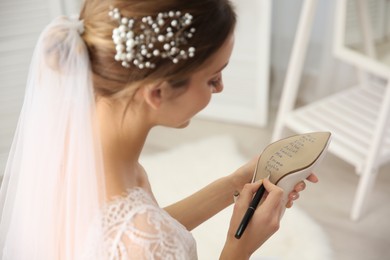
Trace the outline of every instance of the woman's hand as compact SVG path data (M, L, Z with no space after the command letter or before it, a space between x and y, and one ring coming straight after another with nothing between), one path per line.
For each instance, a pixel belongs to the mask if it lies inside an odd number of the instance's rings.
M266 191L266 195L264 200L257 208L245 231L239 240L234 237L238 227L244 215L248 208L253 196L256 192L261 184L261 181L256 183L246 184L242 190L240 195L234 206L233 214L231 219L226 242L220 259L249 259L250 255L256 250L273 234L279 229L280 221L283 208L282 201L283 190L270 182L268 179L263 180Z
M255 157L244 165L238 169L232 174L234 177L237 189L237 191L240 191L245 184L252 181L254 170L255 172L256 165L259 157ZM286 205L284 205L288 208L292 208L293 202L299 198L299 193L305 189L306 185L304 181L303 181L295 185L294 190L290 192L288 199L289 197L289 199ZM318 182L317 176L313 173L306 179L310 182L314 183Z

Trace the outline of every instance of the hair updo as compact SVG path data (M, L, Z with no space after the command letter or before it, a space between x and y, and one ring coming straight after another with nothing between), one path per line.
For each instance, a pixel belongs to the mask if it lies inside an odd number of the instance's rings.
M112 0L108 1L100 0L85 0L80 16L84 22L85 30L82 36L87 46L90 58L93 75L93 81L96 94L104 96L112 96L122 91L130 84L140 82L162 80L170 82L173 87L181 87L187 85L190 75L201 67L208 58L218 50L233 31L236 23L236 16L230 0ZM189 41L189 45L196 48L195 56L190 58L181 60L175 64L169 59L155 58L155 69L140 69L135 66L128 68L123 67L121 63L114 59L116 52L115 45L112 39L112 32L118 25L117 21L112 20L109 16L110 7L118 8L123 16L135 18L150 16L154 17L160 12L179 11L183 13L190 13L193 17L191 26L197 30Z

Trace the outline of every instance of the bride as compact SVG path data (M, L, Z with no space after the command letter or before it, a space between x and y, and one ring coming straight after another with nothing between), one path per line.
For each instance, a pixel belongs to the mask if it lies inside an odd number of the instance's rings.
M33 56L26 89L25 99L3 180L0 196L1 219L0 226L0 252L2 259L20 260L89 259L196 259L196 245L190 231L233 203L233 194L239 192L220 259L247 259L278 229L282 207L291 207L293 201L305 187L305 182L297 184L287 205L281 205L282 190L267 180L263 180L267 193L266 199L257 209L242 239L235 239L234 233L260 183L250 183L257 158L250 161L239 169L212 183L193 195L163 209L158 206L146 173L138 161L149 132L155 126L183 128L189 124L191 118L208 104L212 95L223 91L222 70L227 66L233 47L236 16L229 0L147 0L85 0L79 19L60 17L47 26L40 36ZM311 175L307 180L317 182L316 175Z

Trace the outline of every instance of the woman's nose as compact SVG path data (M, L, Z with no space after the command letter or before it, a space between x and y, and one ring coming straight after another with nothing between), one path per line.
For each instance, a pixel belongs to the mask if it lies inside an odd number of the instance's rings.
M218 86L213 87L212 92L214 94L221 93L223 90L223 84L219 84Z

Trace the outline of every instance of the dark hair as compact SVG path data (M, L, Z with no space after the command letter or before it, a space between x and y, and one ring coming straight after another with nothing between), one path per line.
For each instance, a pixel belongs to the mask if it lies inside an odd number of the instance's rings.
M200 68L205 62L210 57L218 50L233 31L236 23L236 17L233 6L229 0L112 0L108 1L100 0L86 0L80 15L80 19L84 20L85 31L82 36L87 46L91 62L95 92L99 95L110 96L117 94L131 84L138 82L161 80L170 82L173 88L185 85L191 74ZM146 16L156 16L159 12L178 11L190 13L193 17L192 25L196 30L189 44L196 48L195 56L185 60L181 60L176 64L169 59L164 59L157 57L153 61L157 66L153 69L139 69L134 66L128 68L122 67L121 62L115 61L114 57L116 52L112 37L112 30L119 25L109 17L110 6L118 8L123 16L135 18Z

